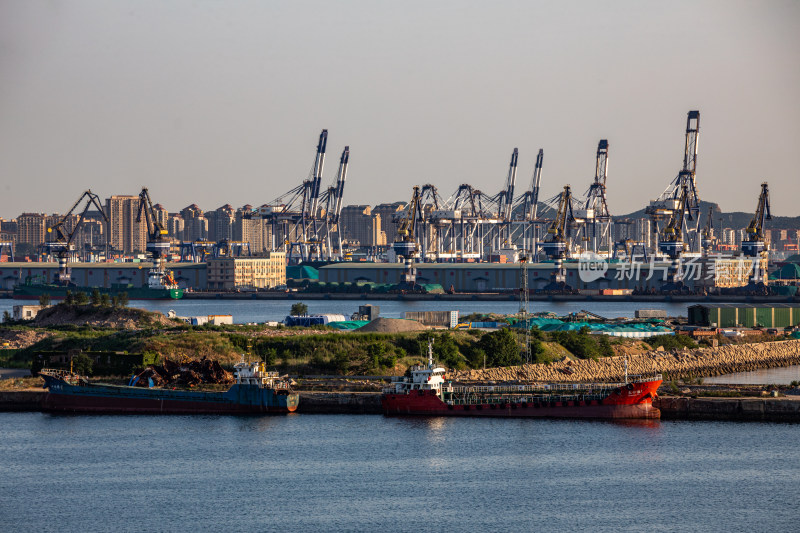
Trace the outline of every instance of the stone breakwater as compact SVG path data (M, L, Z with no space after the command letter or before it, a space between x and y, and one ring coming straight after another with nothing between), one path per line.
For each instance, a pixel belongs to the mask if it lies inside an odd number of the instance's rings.
M651 351L644 354L627 356L629 375L649 375L660 373L667 380L701 376L705 377L770 368L782 367L800 364L800 340L781 341L722 346L715 348L705 348L663 351ZM535 364L482 370L456 371L449 373L447 377L455 381L528 381L565 382L622 381L624 377L624 357L610 357L597 360L566 360L549 364Z

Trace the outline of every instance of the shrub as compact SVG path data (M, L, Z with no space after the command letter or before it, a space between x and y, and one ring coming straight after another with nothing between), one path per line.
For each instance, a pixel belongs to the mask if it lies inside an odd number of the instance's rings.
M79 374L88 375L92 372L93 361L90 357L83 353L80 353L72 358L72 368L74 372Z
M292 304L290 311L290 316L306 316L308 313L308 307L305 303L299 302L295 302L297 303Z
M515 333L508 328L502 328L496 331L484 334L478 342L478 347L484 351L486 355L486 364L491 367L502 366L510 366L519 364L520 360L520 350Z

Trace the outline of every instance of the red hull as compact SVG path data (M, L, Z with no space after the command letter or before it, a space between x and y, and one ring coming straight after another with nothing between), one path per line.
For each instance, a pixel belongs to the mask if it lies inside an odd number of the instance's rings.
M580 399L553 399L541 398L525 401L512 398L500 403L493 402L464 404L448 404L439 397L435 390L414 390L407 394L399 393L386 393L381 397L384 414L395 415L459 416L508 417L634 419L660 419L660 411L651 404L661 380L632 384L627 387L622 387L601 399L584 400Z
M293 412L297 407L290 407L284 408L255 406L231 403L132 398L117 398L82 396L71 394L60 394L47 392L42 401L42 406L45 411L62 412L126 413L151 414L244 414L273 413L277 414Z

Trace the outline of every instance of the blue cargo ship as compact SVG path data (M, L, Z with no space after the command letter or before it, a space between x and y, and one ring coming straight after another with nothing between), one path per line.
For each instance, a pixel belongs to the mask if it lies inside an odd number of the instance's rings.
M45 381L44 388L49 389L42 401L42 406L45 411L111 413L200 414L226 414L287 413L296 411L299 401L299 395L293 391L288 380L280 377L277 372L267 372L262 362L247 363L243 361L234 366L236 382L226 392L210 392L91 383L85 378L65 370L43 369L40 373Z

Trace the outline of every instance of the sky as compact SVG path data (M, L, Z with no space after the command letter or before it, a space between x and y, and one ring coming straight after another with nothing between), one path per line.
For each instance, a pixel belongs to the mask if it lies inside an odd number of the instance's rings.
M310 177L320 130L330 130L323 185L333 184L341 150L349 144L351 154L344 204L374 204L409 199L413 186L432 182L446 199L464 182L492 195L503 187L512 148L519 147L518 193L529 187L537 151L544 148L541 199L556 195L566 183L583 193L593 181L598 140L609 139L608 202L612 215L633 212L658 196L681 169L687 111L701 112L697 180L701 199L719 203L724 211L754 211L762 180L770 183L772 212L784 216L799 216L800 182L797 153L800 141L800 2L792 1L443 1L366 1L54 0L0 0L0 217L11 218L22 212L65 212L86 188L105 198L114 194L136 194L147 185L154 200L173 212L193 203L208 211L223 205L267 204Z

